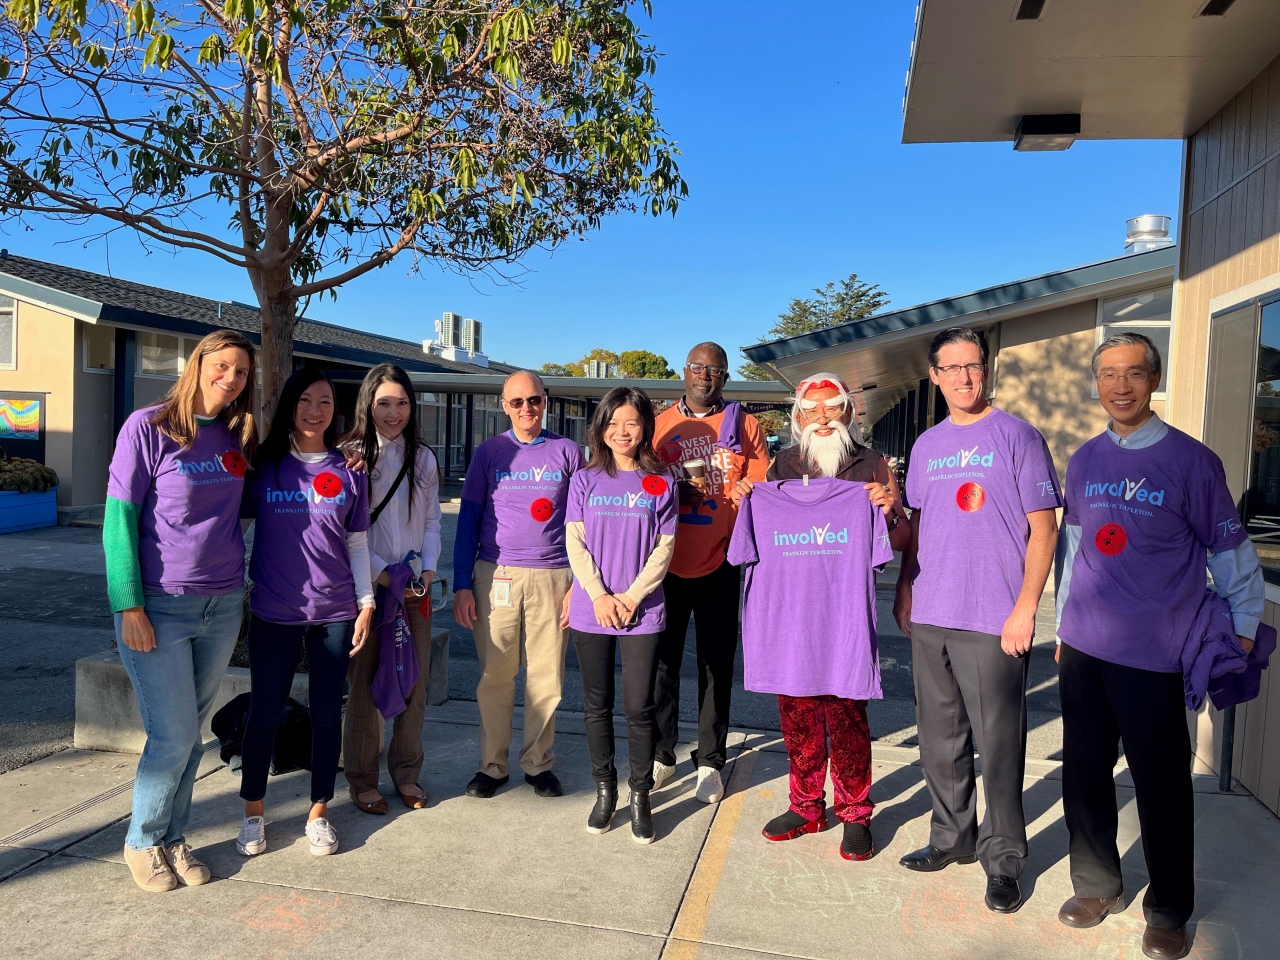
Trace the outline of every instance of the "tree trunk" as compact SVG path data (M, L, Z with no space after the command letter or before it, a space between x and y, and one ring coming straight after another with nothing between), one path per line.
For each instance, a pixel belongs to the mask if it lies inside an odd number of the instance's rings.
M262 397L262 413L264 425L269 423L275 411L282 387L293 371L293 336L297 299L280 294L272 295L265 290L261 309L262 324L261 345Z

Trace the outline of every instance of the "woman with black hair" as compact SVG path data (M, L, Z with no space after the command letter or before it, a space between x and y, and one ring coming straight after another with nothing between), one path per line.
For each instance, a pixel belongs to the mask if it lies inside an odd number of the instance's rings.
M364 646L372 620L374 597L369 573L367 477L363 472L350 469L336 447L333 385L320 371L304 366L286 381L268 435L258 450L252 482L246 485L242 516L257 519L250 568L252 614L248 637L252 695L244 739L241 796L247 803L236 849L248 857L266 850L264 797L275 734L283 716L301 650L306 651L312 736L311 761L311 806L306 831L312 855L336 853L339 841L327 819L327 803L332 800L341 745L341 703L349 660Z
M597 408L588 432L590 463L571 477L566 515L566 542L574 577L568 622L576 647L584 689L585 725L598 797L588 819L588 832L603 833L609 829L618 799L613 720L615 649L622 640L623 709L628 723L631 835L638 843L651 843L655 835L649 803L657 729L654 694L659 635L666 623L662 581L674 550L678 501L670 477L653 450L655 419L649 397L642 391L618 387L608 393Z
M432 451L419 441L414 388L402 367L383 363L369 371L359 391L353 427L340 442L344 453L363 462L370 480L371 524L369 532L370 570L377 588L376 630L351 662L343 741L344 772L354 804L365 813L386 814L388 804L379 791L379 758L384 742L384 718L393 718L393 734L387 750L387 768L403 803L412 810L426 806L426 793L417 782L423 764L422 729L431 641L430 586L435 575L441 547L441 515L437 463ZM394 635L395 622L385 623L401 606L388 601L389 591L397 585L403 597L403 611L417 665L417 679L392 684L388 679L400 664L393 651L380 649L383 634Z

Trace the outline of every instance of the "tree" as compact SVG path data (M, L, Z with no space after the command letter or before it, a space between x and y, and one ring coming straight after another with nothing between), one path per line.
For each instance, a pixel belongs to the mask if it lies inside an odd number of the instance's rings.
M582 368L571 364L564 364L548 362L542 365L539 372L547 376L566 377L579 377L583 376Z
M623 351L619 356L618 372L621 377L643 379L672 379L677 376L669 366L666 358L646 350Z
M804 299L793 299L788 308L760 341L796 336L839 324L856 321L874 314L889 304L888 294L875 285L865 284L854 272L838 283L830 282L824 287L814 289L815 297ZM776 379L767 368L759 364L748 362L739 367L738 372L743 379L759 381Z
M19 220L35 215L135 231L144 243L199 250L246 270L261 310L264 402L268 415L292 366L292 333L299 301L327 293L409 251L415 272L425 260L459 271L494 269L536 247L550 247L595 228L606 215L639 207L654 215L674 211L687 191L676 164L677 151L656 118L650 85L658 55L630 18L632 0L12 0L0 20L0 217Z

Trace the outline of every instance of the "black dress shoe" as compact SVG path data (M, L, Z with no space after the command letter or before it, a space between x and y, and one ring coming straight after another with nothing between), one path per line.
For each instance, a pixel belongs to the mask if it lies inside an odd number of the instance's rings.
M989 875L987 881L985 904L990 910L1002 913L1013 913L1017 911L1023 902L1020 886L1016 878L999 875Z
M1148 924L1144 933L1142 945L1143 954L1153 960L1178 960L1187 956L1190 951L1190 945L1187 939L1185 926L1172 929L1155 927Z
M632 835L632 839L641 844L649 844L653 842L655 835L650 806L649 793L632 789L630 799L630 811Z
M597 798L594 806L589 816L587 828L589 833L602 834L610 828L612 819L616 809L618 795L616 783L597 783Z
M563 795L563 790L560 782L556 776L550 769L536 775L525 775L525 782L533 786L538 797L559 797Z
M465 791L467 796L486 799L492 798L497 789L509 781L509 775L501 778L494 778L482 772L477 772L467 786Z
M943 869L952 863L967 864L974 863L977 858L975 854L958 854L942 850L931 845L905 855L900 860L901 865L914 871L923 872L935 872Z

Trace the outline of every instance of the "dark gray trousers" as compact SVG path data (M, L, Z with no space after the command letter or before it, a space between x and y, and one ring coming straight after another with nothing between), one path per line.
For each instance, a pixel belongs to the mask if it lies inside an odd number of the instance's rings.
M1028 855L1022 796L1027 734L1026 696L1029 656L1012 657L1002 652L999 636L912 622L911 635L918 732L922 769L933 800L930 843L940 849L966 855L975 852L987 874L1019 878ZM974 751L981 755L986 809L980 825L977 820Z

